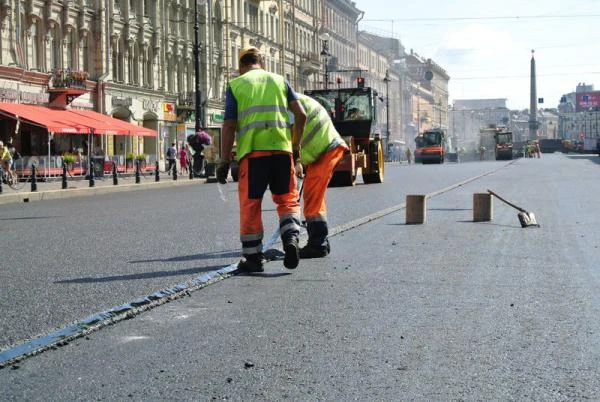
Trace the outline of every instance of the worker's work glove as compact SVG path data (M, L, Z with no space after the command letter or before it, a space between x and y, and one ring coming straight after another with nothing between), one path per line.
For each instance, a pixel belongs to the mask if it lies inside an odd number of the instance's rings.
M218 182L222 184L226 184L227 182L227 178L229 173L230 163L227 161L224 160L220 161L216 169L216 177Z
M304 170L303 166L298 159L297 161L296 159L295 166L295 173L298 178L303 178L304 176Z
M296 175L299 179L303 177L303 170L304 170L301 163L300 162L300 151L298 148L294 148L293 151L293 157L295 168Z

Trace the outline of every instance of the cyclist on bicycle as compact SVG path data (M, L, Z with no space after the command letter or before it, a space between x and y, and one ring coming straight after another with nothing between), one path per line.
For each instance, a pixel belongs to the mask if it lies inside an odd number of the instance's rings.
M0 143L0 160L2 163L2 167L3 169L6 173L6 177L12 178L12 173L11 169L12 163L12 155L8 147L4 145L4 144L1 140Z

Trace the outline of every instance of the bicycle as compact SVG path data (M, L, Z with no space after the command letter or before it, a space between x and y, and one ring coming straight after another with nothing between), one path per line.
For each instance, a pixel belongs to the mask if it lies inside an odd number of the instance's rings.
M16 173L11 171L11 172L8 171L3 169L2 172L2 182L10 187L14 190L19 190L23 187L25 183L21 183Z

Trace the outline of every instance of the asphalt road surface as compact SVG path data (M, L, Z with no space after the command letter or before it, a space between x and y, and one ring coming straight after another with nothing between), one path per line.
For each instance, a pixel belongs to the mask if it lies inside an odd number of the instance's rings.
M297 271L284 270L280 260L268 263L264 274L230 276L152 309L137 314L0 369L1 400L329 400L487 400L575 401L600 399L599 373L598 222L599 157L553 154L537 159L428 166L388 166L385 184L329 189L332 254L324 259L302 261ZM2 306L2 343L5 351L86 317L230 265L238 259L236 186L199 185L173 190L0 206L3 225L12 236L3 239ZM516 211L494 199L492 222L473 223L472 195L490 189L535 213L541 228L521 228ZM403 205L406 194L428 194L426 224L406 226ZM265 203L265 228L275 228L275 212Z

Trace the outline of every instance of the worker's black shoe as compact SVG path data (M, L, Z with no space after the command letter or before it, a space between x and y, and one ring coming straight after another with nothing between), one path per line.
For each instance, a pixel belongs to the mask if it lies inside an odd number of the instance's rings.
M238 271L252 273L264 272L263 261L263 254L254 254L252 255L246 255L243 260L238 263Z
M307 245L299 250L299 255L301 259L321 258L326 257L329 253L329 247L318 247Z
M300 257L299 256L299 251L298 240L294 238L288 241L284 245L284 250L285 254L284 261L284 266L289 269L295 269L298 265Z

